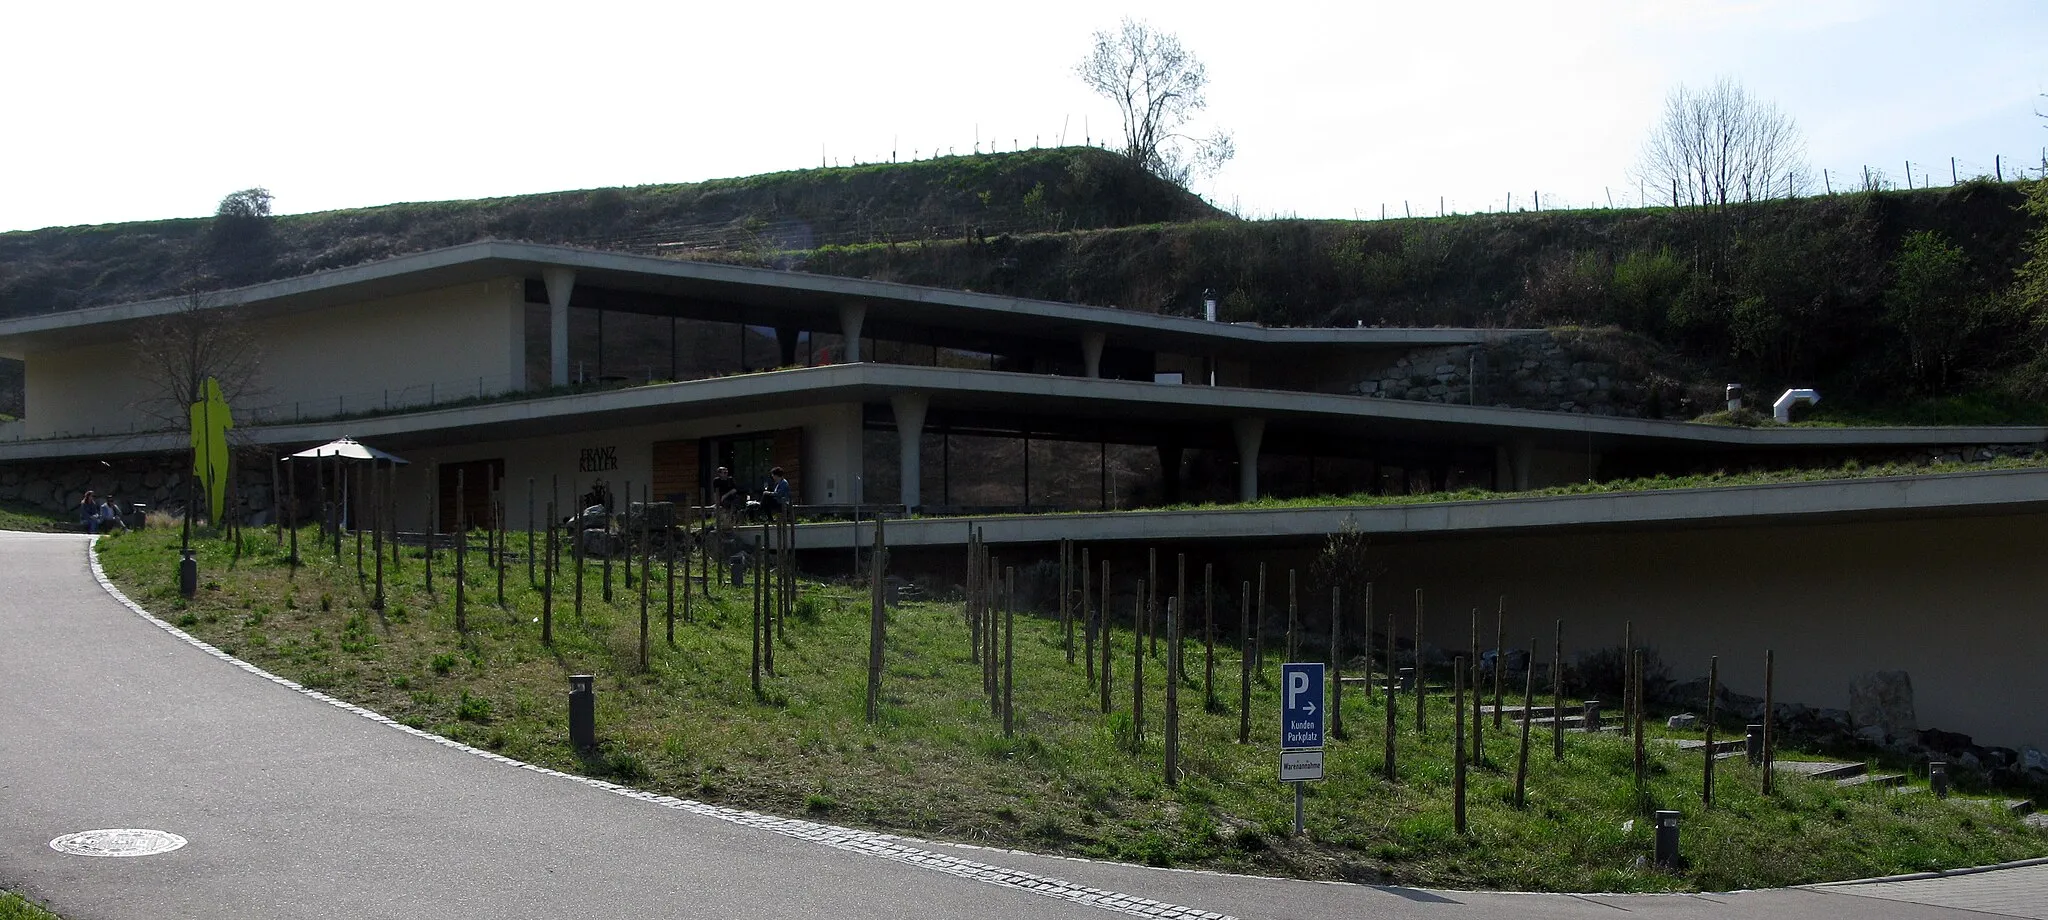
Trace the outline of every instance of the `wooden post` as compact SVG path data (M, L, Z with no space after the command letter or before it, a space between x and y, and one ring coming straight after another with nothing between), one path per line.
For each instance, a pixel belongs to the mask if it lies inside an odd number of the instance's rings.
M361 521L356 520L351 515L350 522L355 524L355 544L354 548L355 564L359 581L365 574L363 557L364 551L364 528ZM363 477L361 471L351 466L348 471L351 487L348 493L351 505L361 497ZM232 509L232 504L223 504L224 511ZM217 527L221 522L216 522ZM349 510L353 512L353 506Z
M574 614L578 621L582 621L585 571L584 558L585 532L583 526L583 512L580 506L577 514L573 516L574 524L570 534L572 540L571 551L571 560L574 567ZM576 504L581 505L580 498ZM572 493L575 488L572 482Z
M283 474L277 450L274 448L270 451L272 496L271 510L275 526L277 547L282 549L284 541L283 505L281 499L281 478Z
M1013 736L1014 718L1013 698L1014 678L1014 620L1015 598L1015 567L1009 567L1004 570L1003 590L1004 598L1002 701L1002 715L1005 738Z
M1702 795L1703 808L1709 809L1713 808L1714 775L1717 758L1714 745L1717 713L1718 679L1718 656L1710 656L1709 679L1707 690L1708 697L1706 709Z
M457 632L466 632L466 543L467 525L465 513L465 471L458 469L457 485L456 522L455 612Z
M496 596L498 605L502 608L506 606L504 587L506 564L506 553L508 545L508 532L505 525L506 509L502 491L500 491L496 507L495 520L496 527L495 554Z
M1765 795L1771 795L1774 791L1774 671L1774 650L1767 650L1765 657L1765 701L1763 717L1763 739L1762 790Z
M1342 618L1341 587L1333 585L1331 589L1331 622L1329 646L1329 658L1333 675L1331 689L1330 717L1332 722L1332 737L1339 739L1344 738L1342 697L1343 691L1343 663L1340 646L1341 622Z
M1071 665L1075 656L1072 601L1073 582L1072 569L1073 546L1072 541L1063 539L1060 543L1059 574L1059 612L1066 662Z
M760 602L758 577L749 572L750 580L750 639L751 645L750 676L751 686L757 699L762 696L762 661L763 653L762 630L762 612ZM760 551L760 537L755 540L753 563L757 562ZM873 705L871 699L868 714L869 721L873 722ZM879 591L871 591L879 601ZM749 570L755 567L750 563Z
M1213 563L1204 563L1204 614L1205 710L1215 710L1218 706L1214 685L1215 657L1214 651L1215 621Z
M1170 788L1177 787L1179 752L1179 726L1178 697L1180 646L1178 598L1169 598L1166 607L1166 630L1168 642L1167 661L1168 668L1165 695L1165 738L1165 783Z
M1643 654L1640 649L1632 653L1631 685L1630 689L1636 705L1631 715L1633 742L1633 763L1637 806L1640 811L1648 805L1647 779L1647 761L1645 743L1642 730L1644 709L1640 697L1642 686Z
M1298 571L1291 567L1288 572L1289 582L1288 616L1286 644L1286 660L1291 662L1299 659Z
M544 645L552 645L552 613L554 601L553 591L555 567L551 564L544 567L542 573L542 641ZM557 548L556 507L552 500L548 506L548 519L546 523L546 549L552 561Z
M1169 598L1169 603L1177 602L1180 613L1184 619L1188 608L1187 595L1187 566L1185 553L1176 553L1177 571L1175 592ZM1178 667L1174 667L1172 674L1173 678L1177 680L1183 676ZM1175 653L1169 650L1169 658L1173 657Z
M296 472L298 464L288 458L285 462L289 464L286 474L291 495L291 513L288 563L293 575L302 562L299 555L298 544L298 534L301 521L299 516L298 491L296 485Z
M1106 715L1112 711L1112 640L1113 632L1111 620L1110 603L1111 563L1106 559L1101 562L1098 611L1101 656L1099 682L1099 704L1101 712Z
M1518 809L1526 808L1526 785L1528 766L1531 723L1531 710L1533 706L1533 665L1525 670L1525 694L1521 720L1520 742L1517 764L1514 798L1514 806ZM1535 643L1533 638L1530 643L1530 662L1534 661Z
M1250 718L1249 713L1251 672L1253 667L1255 650L1251 624L1252 599L1250 581L1244 581L1241 586L1241 639L1241 663L1239 711L1240 719L1238 738L1240 744L1249 743Z
M1419 587L1415 591L1415 630L1413 638L1414 684L1415 706L1415 728L1418 736L1426 734L1426 678L1423 652L1424 614L1423 591Z
M1147 576L1139 594L1144 600L1142 614L1144 623L1143 628L1149 655L1156 658L1158 653L1156 631L1156 597L1160 583L1157 574L1157 548L1148 548Z
M753 582L752 586L760 632L760 644L763 670L767 676L775 676L773 653L773 628L769 569L766 552L769 535L764 525L761 533L755 537L755 553L753 559Z
M640 576L638 585L639 593L640 635L639 651L640 667L643 672L649 670L650 620L648 574L651 549L648 542L647 505L643 502L640 533ZM502 566L500 572L500 589L502 594ZM672 639L672 624L671 620L671 643Z
M1386 619L1386 694L1383 766L1386 781L1397 782L1396 749L1398 687L1397 672L1397 631L1395 618L1391 613Z
M682 547L681 551L683 570L683 618L686 623L694 623L693 596L691 585L691 577L694 570L692 561L693 553L696 549L698 516L694 502L685 502L684 507L684 530L682 540L687 541ZM704 552L708 557L708 549Z
M1483 693L1480 682L1480 664L1482 660L1478 611L1474 606L1471 616L1471 673L1472 707L1471 711L1472 759L1475 764L1483 764L1485 759L1482 708ZM1498 658L1495 666L1498 671Z
M1504 640L1505 595L1499 598L1496 624L1495 647L1496 657L1494 679L1494 704L1493 729L1500 730L1503 726L1503 709L1504 701L1503 692L1505 649Z
M1000 557L990 556L982 584L984 621L983 675L984 685L983 691L988 700L992 717L1000 717L1000 654L998 649L1000 638L1000 620L997 614L1001 602L1000 591Z
M1562 618L1555 620L1555 631L1552 676L1553 705L1552 722L1553 759L1560 762L1564 757L1564 745L1562 695Z
M1095 688L1097 678L1095 658L1095 645L1098 627L1096 616L1100 614L1091 614L1089 604L1092 586L1091 581L1091 562L1089 549L1083 547L1080 558L1080 586L1078 615L1083 622L1085 668L1090 687Z
M877 515L874 521L874 545L870 560L871 625L866 702L866 715L868 723L873 724L878 718L880 687L884 654L885 630L885 617L883 585L885 542L883 517Z
M385 498L388 513L387 520L387 541L390 548L390 564L393 577L398 577L401 571L401 557L397 519L397 512L399 504L397 493L396 464L391 467L387 483L388 487Z
M534 476L528 478L528 487L527 518L525 531L526 543L526 557L530 587L537 587L539 583L537 578L535 554L535 500L536 484Z
M373 460L372 475L373 531L372 552L374 559L375 587L372 609L382 610L385 606L384 562L383 547L384 520L383 489L382 477L378 474Z
M677 538L672 531L665 533L665 564L664 568L665 584L664 597L665 605L666 639L669 646L674 647L676 614L675 597L675 570Z
M969 533L964 612L968 621L970 644L970 662L981 663L982 639L981 581L984 576L982 558L982 548L977 534Z
M1633 696L1632 692L1633 656L1634 643L1632 625L1632 619L1625 620L1624 639L1621 655L1624 672L1622 689L1621 712L1624 733L1633 732Z
M614 555L611 540L613 525L613 515L609 505L604 505L601 517L605 539L604 552L601 561L601 597L607 605L613 603L613 566L612 559Z
M1267 594L1266 579L1266 564L1262 561L1258 566L1257 595L1252 613L1252 620L1249 633L1254 651L1253 670L1262 682L1264 681L1263 660L1264 609Z
M1454 660L1453 676L1454 680L1455 743L1454 782L1454 832L1463 836L1467 829L1466 808L1467 776L1467 760L1465 740L1465 657L1457 656ZM1476 730L1477 720L1475 712L1474 726Z
M1143 667L1146 654L1146 645L1141 635L1140 641L1134 642L1132 681L1132 717L1133 727L1132 742L1134 750L1141 746L1144 733L1144 680ZM1144 619L1150 602L1148 581L1139 581L1133 621Z

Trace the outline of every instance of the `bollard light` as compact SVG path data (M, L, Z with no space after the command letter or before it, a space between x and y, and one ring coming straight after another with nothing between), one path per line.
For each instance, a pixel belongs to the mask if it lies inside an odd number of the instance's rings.
M1760 765L1763 761L1763 725L1755 723L1746 725L1745 746L1745 751L1748 762L1753 765Z
M179 570L179 589L182 597L189 599L195 597L198 586L198 576L195 551L189 548L184 548L180 550L182 557Z
M1674 810L1659 810L1654 813L1655 831L1655 862L1659 867L1674 868L1679 862L1679 812Z
M596 748L594 728L594 675L582 674L570 676L569 709L569 732L572 746L580 750L587 750Z
M1950 790L1950 780L1947 762L1933 761L1929 763L1929 775L1931 791L1938 798L1946 798Z

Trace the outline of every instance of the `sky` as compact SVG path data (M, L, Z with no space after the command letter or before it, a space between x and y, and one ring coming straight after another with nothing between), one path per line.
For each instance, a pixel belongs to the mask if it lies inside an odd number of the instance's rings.
M2038 170L2048 143L2048 4L2032 0L1793 0L1254 3L1174 2L890 3L492 2L358 0L347 4L113 1L94 4L22 3L0 12L9 47L0 58L0 230L210 215L224 194L257 185L271 190L278 213L706 179L943 153L1115 140L1117 113L1073 74L1094 33L1130 16L1176 36L1208 68L1208 107L1189 128L1232 132L1237 157L1194 190L1243 217L1371 217L1514 208L1635 204L1640 190L1631 170L1668 92L1729 76L1797 121L1817 177L1881 169L1892 182L1948 184L1953 156L1963 177L1993 170L1995 155Z

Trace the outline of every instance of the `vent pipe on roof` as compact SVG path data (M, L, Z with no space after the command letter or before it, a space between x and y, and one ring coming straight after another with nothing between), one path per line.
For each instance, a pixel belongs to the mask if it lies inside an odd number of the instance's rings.
M1820 394L1812 389L1788 389L1773 404L1775 419L1781 423L1789 423L1792 406L1802 403L1810 405L1817 404L1820 400Z

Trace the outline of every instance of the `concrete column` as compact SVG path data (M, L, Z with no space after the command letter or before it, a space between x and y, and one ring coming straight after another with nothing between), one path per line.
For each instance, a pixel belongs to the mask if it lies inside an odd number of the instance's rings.
M921 436L929 404L929 396L921 393L902 393L891 396L891 404L897 425L899 442L900 492L902 503L913 510L921 505Z
M1184 451L1182 445L1176 441L1169 439L1161 442L1157 447L1161 468L1163 501L1169 505L1178 505L1182 500L1182 483L1181 468Z
M866 305L857 303L842 303L838 309L844 345L844 354L843 363L856 363L862 360L860 343L866 311Z
M1091 378L1101 378L1101 360L1106 341L1106 331L1092 329L1083 331L1081 340L1084 363L1084 376Z
M798 363L796 359L796 352L799 342L800 330L790 327L777 327L776 332L779 349L779 366L784 367L794 366Z
M1239 453L1239 485L1240 501L1249 502L1258 498L1258 462L1265 424L1263 418L1240 418L1233 421L1233 429Z
M569 382L569 334L568 311L575 280L575 270L564 267L547 267L542 270L550 307L550 381L553 386L566 386Z
M1533 441L1525 439L1514 442L1511 448L1512 454L1513 489L1517 491L1526 491L1532 488L1532 469L1535 446Z

